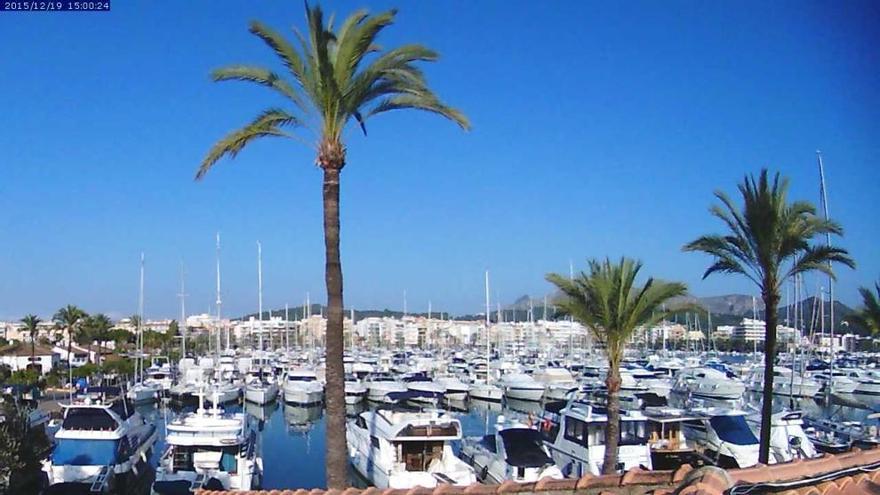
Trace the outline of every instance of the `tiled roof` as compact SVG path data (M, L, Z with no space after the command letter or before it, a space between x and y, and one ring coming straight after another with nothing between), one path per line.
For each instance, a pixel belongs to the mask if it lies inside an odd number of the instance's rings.
M420 488L407 489L351 488L344 490L299 489L235 492L239 494L266 495L488 495L512 493L545 493L549 495L559 495L565 492L574 492L585 495L715 495L744 493L756 494L769 492L788 495L823 495L880 494L880 470L872 471L863 468L876 464L880 465L880 447L868 450L855 449L847 453L769 466L759 465L751 468L726 470L714 467L693 468L687 464L674 471L651 471L635 468L621 474L593 476L588 475L578 479L544 479L534 483L507 482L497 485L474 484L466 487L442 485L434 489ZM839 477L811 481L824 475L844 471ZM201 490L198 495L218 495L225 492Z

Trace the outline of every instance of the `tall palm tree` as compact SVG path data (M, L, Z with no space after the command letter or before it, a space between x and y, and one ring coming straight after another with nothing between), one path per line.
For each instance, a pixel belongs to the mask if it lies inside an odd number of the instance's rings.
M343 284L339 245L340 239L339 202L340 174L346 163L346 148L343 137L346 126L354 120L366 135L366 122L372 117L392 110L415 109L438 114L468 130L469 122L461 112L443 103L429 87L417 63L436 61L437 53L419 44L408 44L384 51L376 42L379 33L394 22L396 10L370 15L365 11L356 11L335 30L332 20L325 22L321 7L306 4L307 32L296 30L293 44L274 30L257 21L250 22L250 31L268 45L279 58L287 73L283 75L262 67L237 65L215 70L212 76L215 81L245 81L267 87L283 98L289 108L271 107L263 110L254 120L215 143L201 164L196 176L199 180L224 156L234 157L247 145L258 138L269 137L291 138L313 144L316 154L316 163L323 171L323 213L325 248L325 280L327 291L327 406L328 416L326 460L328 486L335 489L346 486L346 455L343 376ZM311 132L309 139L290 131L297 127Z
M67 305L56 312L53 318L57 325L67 332L68 369L69 373L69 379L72 386L72 343L80 329L82 324L88 315L81 309L74 305Z
M771 183L766 169L762 169L759 177L747 176L738 186L742 199L742 207L737 206L724 192L716 191L715 196L722 204L710 207L710 213L725 224L727 231L724 235L711 235L703 236L685 245L683 250L705 252L713 257L713 262L703 274L703 279L714 273L739 274L752 281L760 290L765 309L765 358L759 462L768 464L771 425L774 366L776 354L776 334L781 287L791 276L818 270L834 278L831 263L841 263L852 268L855 264L846 250L812 242L818 235L829 234L842 235L843 231L838 223L818 217L814 205L805 201L788 202L788 180L776 173Z
M863 306L850 318L856 323L863 327L874 335L880 334L880 280L875 285L876 296L872 293L870 289L865 287L860 287L859 291L862 297Z
M31 359L28 368L35 365L35 342L39 332L38 325L41 321L36 315L29 314L20 320L25 326L31 340Z
M609 366L606 382L608 393L607 415L608 423L605 434L605 453L602 470L606 474L614 473L617 468L620 412L619 395L621 382L620 367L626 345L638 328L649 327L661 321L672 313L664 309L664 304L672 298L686 294L687 290L685 284L659 281L649 277L643 286L636 286L635 281L642 266L641 262L623 257L619 262L613 263L608 259L601 261L589 260L589 273L582 272L573 278L557 274L548 274L547 279L561 290L563 295L557 303L562 312L571 316L591 330L598 341L604 343Z

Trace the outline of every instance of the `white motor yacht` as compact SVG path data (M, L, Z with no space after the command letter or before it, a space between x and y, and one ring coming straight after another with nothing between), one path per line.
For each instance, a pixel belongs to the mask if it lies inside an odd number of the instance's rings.
M469 385L469 394L470 398L482 401L497 402L502 401L504 393L502 389L496 385L482 381L475 381Z
M311 370L302 368L290 370L286 373L283 383L283 398L285 402L292 404L307 405L320 403L323 399L324 387L318 380L315 372Z
M679 371L672 386L672 392L687 397L720 400L733 400L740 399L745 391L745 385L741 382L729 377L721 371L707 367L685 368Z
M351 462L361 476L378 488L412 488L418 486L432 488L440 484L468 485L477 481L473 469L455 455L451 443L462 439L461 426L458 420L441 411L409 412L396 412L380 409L361 413L348 423L346 434Z
M446 399L454 401L461 401L467 398L470 387L455 376L448 375L446 376L435 376L435 383L443 387L444 391L444 395Z
M561 367L547 367L533 374L533 378L538 382L543 384L545 388L544 395L544 400L564 400L580 388L571 373L568 369Z
M607 418L604 411L589 404L575 400L571 400L556 412L546 410L542 423L542 428L545 433L545 442L555 463L566 477L580 477L589 474L597 475L601 473L605 450L605 432L607 425ZM651 469L651 459L647 435L647 418L639 411L621 411L620 422L620 440L618 450L618 471L643 466Z
M544 385L525 373L511 373L502 376L498 383L506 398L511 399L530 401L540 401L544 393Z
M853 379L858 383L852 393L858 394L875 395L880 395L880 372L874 370L858 369L847 369L847 376Z
M445 387L429 378L425 373L414 373L403 378L403 381L410 393L407 398L412 401L432 404L436 404L443 399L445 391Z
M771 414L771 422L770 455L769 464L788 462L797 459L804 459L816 457L820 455L803 428L803 413L799 411L782 411ZM761 415L759 411L747 417L747 422L756 436L760 435L761 421Z
M821 384L817 381L811 378L795 373L789 368L777 366L774 368L773 389L773 393L779 395L801 397L813 397L818 394L821 388ZM762 392L764 383L764 371L763 367L756 367L748 376L746 380L747 386L750 390L757 392Z
M718 466L724 468L743 468L753 466L758 463L758 441L746 421L747 412L736 409L717 407L708 408L692 408L689 412L700 417L683 423L683 427L686 438L695 444L699 452L710 459Z
M205 410L202 402L194 413L185 413L167 425L166 441L167 447L160 459L152 489L152 494L165 495L194 492L200 489L221 491L226 490L252 490L260 487L262 478L262 459L259 453L258 436L246 413L226 413L220 408ZM216 398L212 401L216 404L220 400Z
M84 396L78 397L68 404L62 404L63 418L60 428L54 435L55 447L47 459L43 461L42 470L46 473L49 485L84 485L83 491L95 493L112 492L125 484L125 477L137 474L138 469L147 469L146 460L157 438L156 426L147 422L134 409L134 405L119 398L119 389L114 387L89 387Z
M344 383L345 393L345 403L348 405L353 405L361 403L365 398L367 394L367 387L357 379L355 375L350 374L346 374Z
M244 396L246 401L260 405L267 404L274 402L277 398L279 391L278 385L275 383L274 378L271 373L263 373L258 371L247 374Z
M534 482L544 478L562 479L563 475L550 456L547 448L543 443L543 437L540 431L515 421L506 421L503 416L499 416L496 425L496 432L482 437L464 438L460 454L461 458L473 467L479 481L484 483L499 484L509 480L519 482Z
M836 393L845 393L843 394L853 393L859 384L857 380L849 376L848 370L842 369L837 369L833 371L827 370L813 373L811 377L820 383L823 390L827 390Z
M372 373L366 377L365 384L368 389L368 399L372 401L386 403L395 403L399 401L398 395L407 392L407 386L397 380L387 373Z

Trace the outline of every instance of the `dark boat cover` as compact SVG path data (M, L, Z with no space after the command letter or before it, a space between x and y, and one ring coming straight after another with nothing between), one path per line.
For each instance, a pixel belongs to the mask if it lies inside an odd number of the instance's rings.
M540 432L536 430L527 428L509 428L501 431L499 434L502 438L507 456L506 460L508 464L518 467L529 468L540 467L553 462L543 450L543 440Z
M743 416L717 416L710 418L710 423L720 439L726 442L738 445L751 445L759 443L757 439L750 429Z

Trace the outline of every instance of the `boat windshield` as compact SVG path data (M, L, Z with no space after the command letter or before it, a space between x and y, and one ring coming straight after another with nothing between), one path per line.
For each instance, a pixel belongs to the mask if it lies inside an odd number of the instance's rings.
M503 430L499 433L503 440L507 458L507 462L511 465L519 467L540 467L553 462L543 450L543 441L539 431L527 428L514 428Z
M91 466L102 466L115 464L117 460L117 440L66 439L58 439L57 444L51 455L52 463L56 465Z
M288 381L308 382L312 382L316 381L316 378L312 376L288 376Z
M758 440L747 424L744 416L718 416L710 418L710 423L720 439L726 442L738 445L750 445L757 444Z

